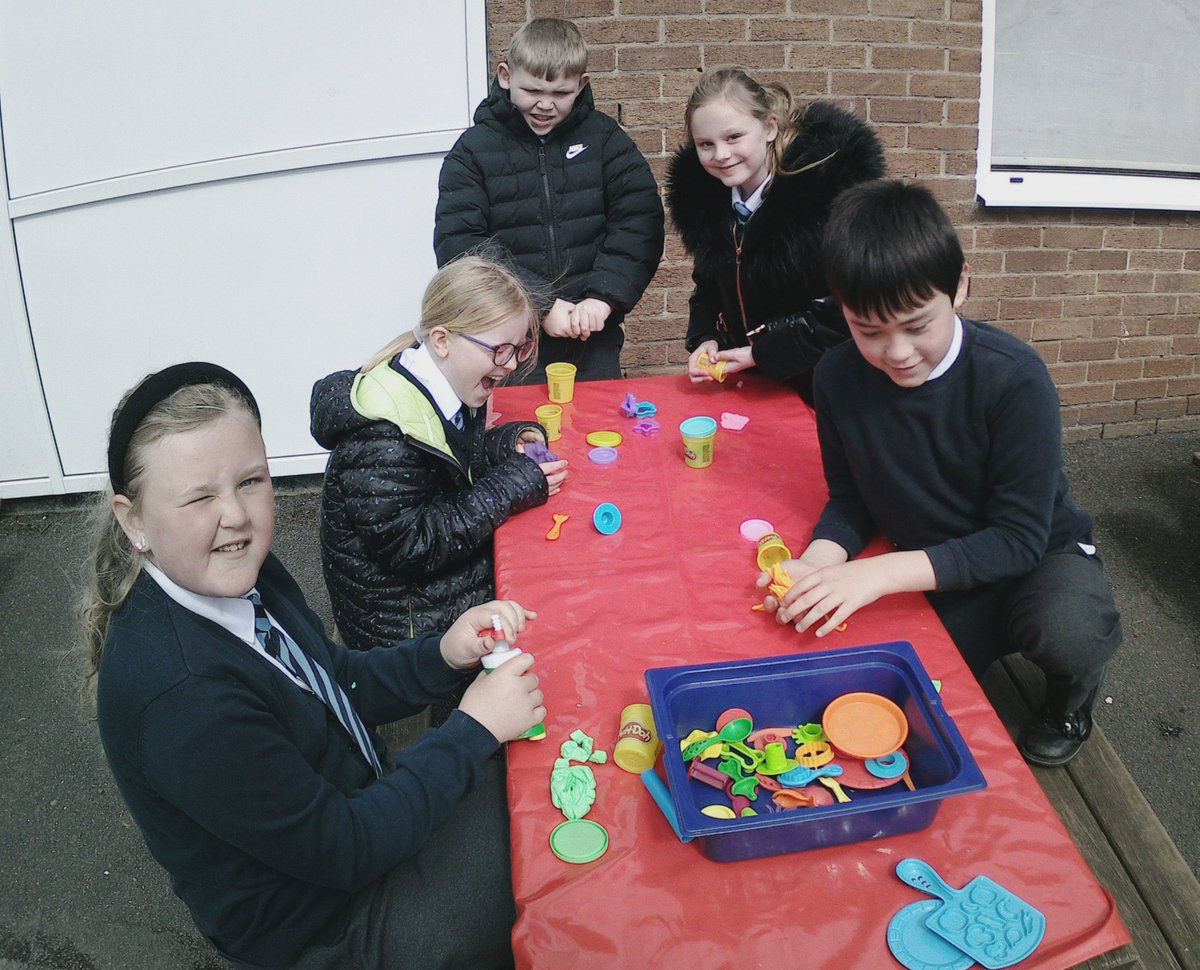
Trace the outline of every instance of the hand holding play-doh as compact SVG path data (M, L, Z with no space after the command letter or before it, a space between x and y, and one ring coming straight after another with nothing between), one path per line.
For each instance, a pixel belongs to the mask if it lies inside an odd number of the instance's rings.
M491 616L492 628L491 635L495 643L491 652L481 658L481 664L486 672L490 672L523 653L521 648L507 640L501 620L497 613ZM539 722L518 736L517 739L542 740L546 735L546 730L543 722Z

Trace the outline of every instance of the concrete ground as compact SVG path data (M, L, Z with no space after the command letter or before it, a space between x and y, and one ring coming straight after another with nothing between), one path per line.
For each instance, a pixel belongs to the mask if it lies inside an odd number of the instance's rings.
M0 727L0 970L207 970L224 967L200 937L128 818L103 763L95 731L80 702L73 630L68 612L86 542L80 499L7 501L0 506ZM1065 451L1077 501L1097 517L1099 544L1124 617L1126 642L1111 668L1096 716L1194 871L1200 872L1200 780L1200 501L1200 471L1191 458L1200 448L1200 435L1163 435L1072 444ZM281 482L277 549L321 613L329 616L316 546L316 481Z

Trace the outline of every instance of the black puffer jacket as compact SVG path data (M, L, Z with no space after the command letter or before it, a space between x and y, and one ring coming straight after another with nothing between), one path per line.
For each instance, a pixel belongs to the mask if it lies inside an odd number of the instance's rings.
M439 267L464 252L481 246L508 259L532 289L543 313L557 297L573 302L589 297L602 299L614 308L604 330L590 340L615 339L616 324L635 306L656 271L664 248L664 217L654 178L639 149L612 118L596 110L590 85L583 88L568 116L541 141L494 79L489 96L475 109L475 125L463 133L446 157L440 175L434 242Z
M844 188L885 174L883 149L871 128L851 113L819 100L806 108L797 135L786 151L784 169L794 170L832 155L828 160L793 175L776 174L759 208L741 231L740 276L730 189L703 169L693 144L679 148L669 166L666 197L670 217L694 263L694 283L686 342L689 353L706 340L716 340L720 349L752 344L755 365L764 375L789 382L811 401L811 370L824 350L849 336L837 307L812 303L828 295L820 260L821 238L832 201ZM747 340L746 332L762 326L763 330Z
M355 371L339 371L315 383L310 406L311 432L321 446L332 450L324 478L320 528L323 570L338 631L346 644L361 650L449 626L464 610L494 597L492 534L509 516L547 501L547 480L536 463L513 449L521 430L539 425L512 421L485 432L482 411L469 423L469 475L447 446L445 433L453 434L420 384L395 363L382 365L403 378L396 421L365 418L351 403ZM357 387L355 400L364 401L363 388Z

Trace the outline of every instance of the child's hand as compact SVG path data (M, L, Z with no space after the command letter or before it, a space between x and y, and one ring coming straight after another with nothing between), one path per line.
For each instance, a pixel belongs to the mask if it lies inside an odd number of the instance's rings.
M710 361L714 364L721 360L726 361L725 375L727 376L755 366L752 349L748 346L727 349L722 351L714 351L709 354Z
M575 309L576 320L581 332L580 336L585 340L587 334L601 331L612 311L612 307L605 301L595 298L587 298L576 304Z
M535 660L531 654L522 653L489 673L479 675L465 692L459 704L459 709L476 720L502 743L516 738L547 716L543 693L538 686L538 677L531 671Z
M539 467L547 479L548 487L548 495L552 496L558 492L569 473L567 469L568 462L565 458L557 461L542 463Z
M538 443L545 444L547 443L543 432L533 428L525 428L519 434L515 444L515 450L519 453L524 454L524 445Z
M710 361L717 352L717 341L709 340L700 344L689 357L687 367L687 373L692 383L710 382L715 379L704 370L700 368L698 362L701 355L707 354Z
M495 600L472 608L463 613L443 635L440 643L441 655L448 665L456 669L464 669L477 665L480 658L492 650L494 642L491 636L493 615L499 616L508 640L515 640L518 634L523 631L527 620L536 618L536 612L524 608L514 600Z
M541 325L544 332L548 335L558 337L579 337L578 326L574 315L575 305L562 299L556 299L554 303L543 319Z

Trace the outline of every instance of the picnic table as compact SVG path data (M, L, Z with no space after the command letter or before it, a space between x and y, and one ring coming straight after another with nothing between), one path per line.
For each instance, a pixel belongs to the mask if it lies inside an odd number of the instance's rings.
M812 413L791 391L749 373L721 385L693 385L681 375L576 384L574 400L564 406L562 438L550 446L571 461L572 476L546 506L509 520L495 537L497 589L539 611L520 644L535 655L548 709L546 740L514 742L508 748L513 880L518 912L513 944L518 966L531 968L803 966L875 969L898 965L887 948L886 927L897 910L924 897L895 877L896 862L912 855L930 863L954 886L983 873L1044 912L1046 938L1022 967L1047 970L1077 966L1194 966L1141 960L1108 889L1101 885L993 708L921 594L886 597L852 616L845 631L819 640L749 609L758 598L753 550L738 534L742 519L765 518L799 552L826 497ZM549 833L563 817L550 802L549 777L561 743L580 729L611 753L622 707L647 697L646 668L793 654L895 641L910 641L931 677L941 680L941 699L987 779L986 789L945 799L929 828L909 834L730 863L715 862L677 839L637 777L610 764L595 767L598 795L588 817L606 827L611 844L603 857L581 866L562 862L549 850ZM686 468L677 425L688 416L729 412L750 418L743 432L719 431L711 468ZM528 418L546 399L544 386L500 388L493 403L502 420ZM656 405L660 432L637 435L619 407L628 394ZM617 461L602 466L588 461L587 432L613 430L623 435ZM593 509L605 501L619 506L623 521L617 533L603 536L591 523ZM1003 671L993 688L1014 711L1019 694ZM1190 945L1183 925L1193 911L1176 909L1181 932L1159 954ZM570 515L557 541L546 540L554 512Z

